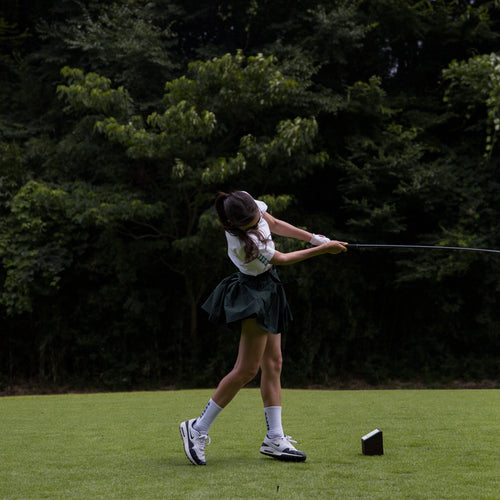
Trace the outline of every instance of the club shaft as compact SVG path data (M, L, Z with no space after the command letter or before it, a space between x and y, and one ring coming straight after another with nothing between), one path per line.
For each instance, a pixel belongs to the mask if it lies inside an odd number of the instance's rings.
M500 253L500 250L479 248L458 247L444 246L420 245L403 245L381 244L348 244L348 248L395 248L418 249L430 249L453 250L459 250L481 252L496 253Z

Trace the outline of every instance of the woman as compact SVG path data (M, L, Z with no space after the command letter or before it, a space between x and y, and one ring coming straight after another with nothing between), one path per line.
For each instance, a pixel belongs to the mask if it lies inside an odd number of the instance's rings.
M293 440L284 434L281 421L281 386L280 379L282 362L281 345L281 332L285 330L292 318L284 290L274 266L289 265L323 254L336 254L347 251L346 244L310 233L271 216L264 202L255 200L245 191L235 191L229 194L219 193L216 198L215 205L220 222L224 228L228 245L228 255L239 271L222 280L202 307L209 313L209 319L217 324L240 331L239 350L234 368L221 380L212 397L198 419L191 419L179 425L186 455L194 465L205 465L205 447L210 441L208 431L217 416L243 387L254 378L260 367L261 371L261 392L268 431L259 452L281 460L292 461L304 461L307 456L292 445ZM271 234L294 238L312 243L313 247L287 253L276 251Z

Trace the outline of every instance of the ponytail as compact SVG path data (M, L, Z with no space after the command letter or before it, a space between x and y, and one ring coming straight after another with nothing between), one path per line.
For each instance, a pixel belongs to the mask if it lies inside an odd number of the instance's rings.
M218 192L216 196L215 203L215 207L219 220L226 231L230 228L230 223L225 211L224 204L226 200L229 196L229 194L222 192Z

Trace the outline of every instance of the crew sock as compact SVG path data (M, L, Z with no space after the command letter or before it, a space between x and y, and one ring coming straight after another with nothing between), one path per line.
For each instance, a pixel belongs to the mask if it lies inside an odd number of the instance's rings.
M207 434L211 426L223 408L219 407L211 398L201 415L196 421L193 425L194 429L202 434Z
M264 408L265 412L266 421L267 429L267 437L271 439L284 436L281 420L281 406L272 406Z

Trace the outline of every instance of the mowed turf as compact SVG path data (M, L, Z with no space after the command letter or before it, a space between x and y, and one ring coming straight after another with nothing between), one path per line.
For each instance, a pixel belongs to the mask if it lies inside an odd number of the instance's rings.
M180 421L198 416L213 390L20 397L0 397L0 498L11 499L59 498L64 499L256 498L423 499L500 499L500 428L500 390L315 391L285 390L283 394L283 418L285 431L300 442L297 446L309 455L305 463L283 463L261 455L259 449L266 429L259 390L245 388L220 415L210 432L212 443L206 448L207 466L197 467L190 464L184 454L178 428ZM361 452L361 436L376 428L383 430L385 454L381 456L364 456Z

